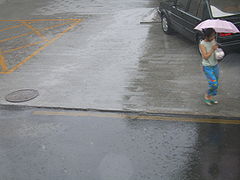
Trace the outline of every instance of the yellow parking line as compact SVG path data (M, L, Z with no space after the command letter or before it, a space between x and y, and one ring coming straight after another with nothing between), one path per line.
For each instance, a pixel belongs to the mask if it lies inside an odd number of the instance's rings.
M49 21L80 21L83 19L33 19L31 20L0 20L0 22L34 22Z
M4 42L15 39L26 36L34 33L32 32L28 32L30 33L26 33L19 35L8 38L0 40L0 43Z
M8 69L7 64L6 66L4 55L3 57L0 53L0 64L2 71L7 71Z
M23 64L25 63L40 52L51 44L77 25L83 20L81 19L37 19L33 20L0 20L0 22L6 22L10 21L21 22L21 25L13 26L6 28L2 29L1 31L7 30L13 28L17 28L23 25L29 26L27 27L33 31L26 33L8 38L0 40L0 43L5 42L11 40L29 35L34 33L44 39L44 41L39 41L34 43L28 44L23 46L8 50L6 50L1 53L0 60L0 65L2 69L0 73L1 74L9 74L13 72ZM15 66L13 67L9 70L5 62L4 56L1 54L5 53L5 54L11 52L21 49L36 45L41 43L43 42L45 41L48 43L46 43L22 61ZM57 34L55 37L50 40L46 40L48 39L40 32L49 30L60 26L64 26L65 25L70 25L69 27L62 32ZM43 28L39 29L37 29L30 25L29 23L34 22L41 22L44 21L69 21L64 23L63 23Z
M63 23L51 26L44 28L38 30L40 31L44 31L55 28L61 26L66 25L73 24L73 22L66 22L68 23Z
M8 27L0 30L0 32L12 29L21 27L23 25L21 24L22 25L17 25Z
M26 33L16 36L11 37L6 39L0 40L0 43L15 39L29 35L33 34L35 32L32 31L27 33ZM50 30L51 29L61 26L68 24L73 24L71 23L67 22L69 23L64 23L56 25L51 26L37 30L41 32L42 31Z
M30 29L38 36L42 38L42 39L47 41L48 39L37 29L32 26L26 22L21 22L23 25Z
M81 112L66 112L46 111L35 111L31 114L35 115L50 116L61 116L80 117L92 117L111 118L122 118L129 119L148 120L155 120L177 122L175 121L184 122L202 123L219 124L229 124L240 125L240 120L235 120L215 119L200 118L182 117L175 117L161 116L157 116L137 115L121 114L105 113L101 113Z
M26 58L21 62L19 63L15 66L9 70L7 71L9 72L0 72L0 74L8 74L13 72L17 69L23 64L30 60L30 59L38 54L43 50L50 45L55 41L61 37L67 32L74 28L74 27L80 23L81 22L78 22L74 23L62 32L57 35L57 36L50 40L45 44L38 49L32 54Z
M43 42L45 42L45 40L41 41L40 41L33 43L18 47L13 49L2 51L2 54L4 54L19 50L25 48L26 48L39 44Z

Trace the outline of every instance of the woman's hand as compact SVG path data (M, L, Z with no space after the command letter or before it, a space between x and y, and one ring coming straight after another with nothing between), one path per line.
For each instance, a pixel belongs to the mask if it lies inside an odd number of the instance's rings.
M219 46L216 44L213 46L212 47L213 52L214 51L218 49Z
M218 47L218 45L217 44L213 46L212 47L210 51L208 53L204 45L202 44L200 44L199 47L201 51L202 57L206 60L210 59L209 58L215 51Z

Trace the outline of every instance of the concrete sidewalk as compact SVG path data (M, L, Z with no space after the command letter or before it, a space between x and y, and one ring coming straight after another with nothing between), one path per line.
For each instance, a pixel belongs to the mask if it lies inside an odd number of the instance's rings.
M201 59L194 44L177 35L168 36L163 33L159 24L139 24L141 19L148 9L131 7L100 14L75 14L74 18L85 19L81 23L72 29L59 39L31 59L11 74L1 74L0 87L0 104L11 104L4 99L7 94L17 90L29 88L38 90L40 94L36 99L24 103L20 105L35 106L89 109L154 112L161 113L193 114L240 117L240 95L239 91L240 83L239 76L240 54L232 54L227 56L221 66L220 90L218 98L220 104L209 107L203 103L203 95L207 87L207 82L201 71ZM9 56L9 63L14 62L14 58L22 58L33 50L29 49L26 51L16 52L16 56ZM42 16L38 15L43 19L55 19L64 16L68 18L74 17L69 14ZM54 33L60 33L56 30L43 34L49 37L53 38ZM35 38L25 39L28 43L34 43ZM13 40L9 46L17 42ZM45 24L39 24L40 28Z

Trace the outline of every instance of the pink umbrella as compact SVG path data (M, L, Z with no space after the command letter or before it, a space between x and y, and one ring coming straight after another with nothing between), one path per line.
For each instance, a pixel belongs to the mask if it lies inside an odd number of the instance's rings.
M224 20L216 19L209 19L207 20L206 20L202 22L193 29L197 30L202 31L202 30L207 28L211 28L216 29L214 30L218 33L238 33L240 32L236 26L232 23L228 21Z

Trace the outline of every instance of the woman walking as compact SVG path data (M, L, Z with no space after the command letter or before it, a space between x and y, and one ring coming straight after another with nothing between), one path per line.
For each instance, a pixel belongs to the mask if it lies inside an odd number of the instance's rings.
M215 56L215 51L218 47L218 46L215 39L216 33L214 29L210 28L203 30L204 36L204 40L202 40L199 46L201 54L202 54L202 59L203 71L208 81L209 87L208 91L207 92L204 96L204 102L208 105L217 104L218 102L213 97L217 95L218 86L219 86L218 82L219 76L219 68L218 61Z

